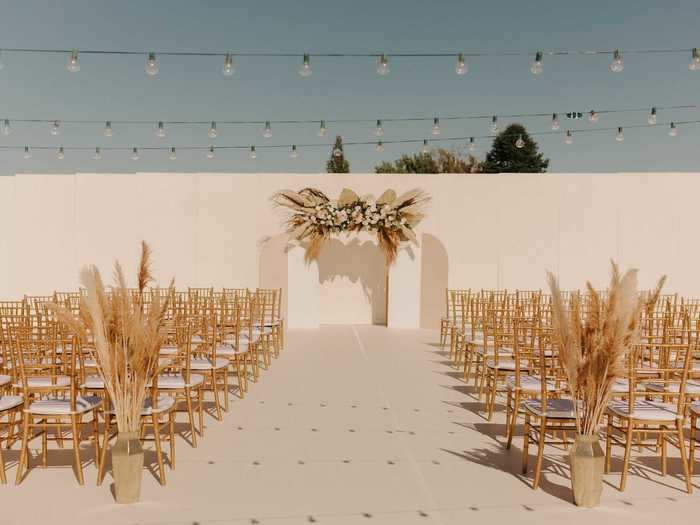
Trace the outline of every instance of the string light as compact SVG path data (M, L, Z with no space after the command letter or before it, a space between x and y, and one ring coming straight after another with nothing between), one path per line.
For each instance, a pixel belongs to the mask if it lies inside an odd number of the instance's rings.
M490 129L492 133L496 133L497 132L499 128L498 123L498 117L494 115L495 116L492 116Z
M224 58L224 64L222 70L223 76L232 76L235 71L233 64L233 58L231 54L227 53Z
M389 65L388 58L386 54L381 54L377 61L377 74L384 76L388 75L389 71Z
M622 72L624 68L624 63L621 52L616 49L613 55L613 60L610 65L610 70L615 73Z
M24 154L23 156L25 160L27 160L31 158L31 154L28 146L25 146L24 149Z
M169 160L176 160L177 156L176 155L176 149L175 147L171 147L170 149Z
M296 145L292 145L290 156L290 158L295 159L299 157L299 154L297 150L297 146Z
M271 125L270 121L266 121L264 130L263 135L263 137L267 139L272 137L272 134Z
M327 132L325 121L322 120L320 123L318 134L319 137L323 137L326 136Z
M57 154L57 158L58 160L62 160L65 158L65 154L64 149L63 147L59 147Z
M427 155L429 152L429 148L427 139L424 139L423 141L423 145L421 150L422 154Z
M218 134L216 122L212 121L209 128L208 134L209 138L216 138Z
M671 122L668 134L672 137L676 137L678 134L678 130L674 122Z
M383 127L382 122L381 120L377 120L376 123L376 127L374 133L376 136L380 137L384 135L384 131Z
M133 146L132 151L131 159L135 161L138 160L139 160L139 153L137 148Z
M648 123L651 125L655 125L657 122L657 111L656 107L652 107L648 119Z
M304 53L303 58L302 64L300 67L299 72L298 70L299 75L305 78L311 76L312 72L310 61L310 57L308 53Z
M206 155L208 159L213 159L215 156L214 147L212 146L210 146Z
M434 118L432 127L431 132L433 136L439 136L441 132L439 118Z
M160 138L165 138L166 136L165 128L164 127L164 123L160 120L157 124L156 132L156 136Z
M615 138L617 142L623 142L624 140L624 134L622 126L617 128L617 133Z
M557 113L553 113L552 115L551 130L556 131L560 129L560 124Z
M384 145L382 141L378 141L376 145L376 151L379 152L383 152L384 150Z
M1 129L3 135L10 135L12 132L12 130L10 122L8 119L5 119L2 124Z
M456 74L461 76L465 75L468 71L468 67L463 53L459 53L455 67Z
M688 67L690 71L695 71L700 70L700 52L697 48L693 48L691 52L691 61Z
M569 145L573 143L573 136L570 130L567 130L566 133L564 141L565 144Z
M95 160L99 160L102 158L101 153L101 149L98 147L96 147L95 150L95 154L93 155L93 159Z
M53 136L57 136L59 133L59 129L60 125L59 121L54 121L50 129L50 134Z
M539 75L543 72L543 67L542 63L543 55L541 51L537 51L535 57L535 58L530 68L531 73L534 75Z
M78 57L79 53L78 50L71 51L69 60L67 66L67 70L72 73L80 72L80 66Z
M588 115L588 118L589 122L593 123L597 123L599 120L599 116L597 112L593 110L591 110Z
M522 135L519 135L515 142L515 144L516 148L521 149L525 146L525 142L523 139Z
M471 153L475 152L476 148L476 145L474 137L470 137L469 139L469 143L468 148Z
M111 121L106 121L103 133L105 137L112 137L113 135L113 131Z
M256 147L253 145L251 146L250 147L250 151L249 155L250 159L256 159L257 157Z
M159 68L157 64L156 57L155 53L151 52L148 55L146 62L145 70L148 75L153 76L157 75L159 71Z

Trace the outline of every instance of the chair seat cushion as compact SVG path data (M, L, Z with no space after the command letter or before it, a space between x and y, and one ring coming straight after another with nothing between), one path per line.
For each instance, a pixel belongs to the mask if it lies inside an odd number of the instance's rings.
M241 341L239 344L239 348L235 348L234 343L224 343L217 346L216 353L217 356L221 356L228 357L239 354L243 354L247 352L249 348L247 341Z
M93 358L83 358L83 366L87 368L97 368L97 360Z
M689 405L690 412L696 416L700 416L700 402L695 402ZM696 428L700 429L700 420L699 418L696 424Z
M85 377L85 382L81 386L81 388L90 389L104 389L104 382L101 376L95 375L89 375Z
M525 374L521 374L520 379L520 390L526 392L541 392L541 378ZM506 382L507 386L512 389L517 389L516 380L515 376L513 375L507 377ZM553 381L546 381L546 390L551 392L559 389Z
M613 381L611 388L611 392L614 394L629 393L629 380L626 378L618 378Z
M182 375L164 374L158 376L158 389L182 389L186 387L195 387L203 383L204 377L198 374L191 374L189 383L185 383L185 379Z
M661 383L651 381L653 382L645 382L644 386L646 390L654 392L661 392L678 393L680 390L680 384L676 382L670 383ZM686 383L686 393L689 394L696 395L700 394L700 382L696 380L688 380Z
M547 399L546 405L543 404L541 399L531 399L523 401L523 406L525 410L538 417L545 416L549 418L562 419L575 419L576 415L574 409L574 402L570 399Z
M214 360L207 358L193 358L190 363L190 368L193 370L206 370L226 368L229 364L228 359L224 358L217 358Z
M482 356L484 355L491 356L495 356L495 351L493 346L489 346L486 350L483 345L477 348L477 353ZM499 356L503 355L506 356L512 356L514 353L513 349L508 347L499 347Z
M39 415L67 415L83 413L99 407L103 400L96 396L79 396L76 400L76 406L74 412L71 408L71 403L69 399L58 398L44 399L32 402L29 407L28 412Z
M172 356L177 354L178 352L178 347L174 345L163 345L165 346L161 346L159 353L164 356Z
M509 357L505 356L499 356L498 364L493 357L486 360L486 366L491 369L494 369L510 371L516 371L516 365L515 360ZM526 369L528 366L528 362L520 362L521 369Z
M23 396L14 396L8 395L6 396L0 396L0 412L12 409L17 407L23 404Z
M608 404L608 408L611 413L615 415L636 420L659 421L674 421L682 418L682 414L676 413L677 405L673 403L664 403L655 401L643 400L636 400L631 414L629 408L629 402L626 400L613 400Z
M8 384L11 383L12 379L10 376L0 374L0 387Z
M52 388L50 387L62 388L70 386L72 380L67 376L58 376L54 378L46 376L47 377L36 376L27 378L27 384L29 388ZM23 388L23 383L15 383L12 387L19 388Z
M159 396L156 401L155 407L151 398L149 396L144 402L144 406L141 413L141 416L149 416L155 413L156 414L168 411L175 405L175 398L168 396ZM106 412L110 414L114 414L114 410L112 406Z

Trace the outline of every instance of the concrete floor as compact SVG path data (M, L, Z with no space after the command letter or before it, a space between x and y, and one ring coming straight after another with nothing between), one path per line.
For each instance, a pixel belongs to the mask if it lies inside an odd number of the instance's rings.
M81 524L200 525L233 523L268 524L361 524L553 523L621 523L692 517L698 511L698 496L685 495L675 454L670 462L671 475L661 479L656 458L634 455L634 468L625 494L606 484L600 509L580 510L571 504L567 464L562 450L547 450L542 488L533 492L529 478L519 476L521 437L509 453L503 447L503 411L497 412L491 424L482 418L479 405L436 346L437 334L431 331L400 331L370 326L327 326L318 331L290 332L286 350L242 401L234 397L231 410L222 424L208 417L205 437L197 450L178 439L176 471L168 471L168 486L162 489L151 474L145 471L141 503L127 507L114 504L110 491L109 476L103 487L96 487L94 464L85 466L87 485L80 488L72 475L70 451L53 451L48 469L34 468L21 486L0 486L0 522L4 524L61 523ZM16 453L6 453L12 480ZM616 485L620 476L611 473L605 480Z

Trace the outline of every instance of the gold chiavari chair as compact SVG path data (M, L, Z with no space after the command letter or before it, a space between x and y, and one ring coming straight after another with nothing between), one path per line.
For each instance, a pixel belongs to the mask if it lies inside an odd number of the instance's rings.
M192 336L192 345L190 365L190 369L205 378L203 388L213 392L217 420L223 420L220 390L224 395L224 409L228 412L228 373L229 359L216 356L217 340L217 321L214 309L209 305L202 305L202 315L197 321L195 326L199 326L200 333Z
M243 399L248 387L248 377L247 364L250 360L253 367L251 346L247 344L249 340L241 336L244 323L249 317L241 316L244 309L242 304L247 299L235 297L229 300L222 296L221 320L219 324L219 333L216 354L229 360L237 375L239 397Z
M689 369L697 343L697 336L693 342L689 340L680 344L672 343L659 343L653 345L655 354L652 359L640 358L638 350L630 351L625 358L625 375L629 385L627 399L610 401L607 411L606 455L605 470L609 473L612 454L612 445L624 447L624 456L619 490L624 491L628 474L631 452L636 436L641 447L643 437L650 435L657 437L653 445L661 450L661 473L665 476L667 468L667 443L679 448L688 492L692 492L692 487L686 454L683 428L686 410L686 385Z
M498 319L499 313L494 310L493 327L493 345L490 352L488 338L483 345L484 353L479 357L484 377L481 384L485 384L486 394L486 404L487 420L492 420L498 389L506 383L507 378L515 372L516 364L514 357L514 342L515 332L512 321L507 312L501 312L502 319ZM524 360L521 365L528 366Z
M15 432L15 425L21 425L21 412L24 402L21 395L16 395L0 394L0 428L5 427L6 431L5 438L6 447L10 449ZM3 442L2 435L0 435L0 483L5 484L7 483L4 459L2 454Z

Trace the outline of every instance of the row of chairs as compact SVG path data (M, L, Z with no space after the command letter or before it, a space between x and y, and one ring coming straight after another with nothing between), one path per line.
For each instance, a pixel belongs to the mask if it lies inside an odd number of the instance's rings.
M238 396L243 399L251 381L257 383L261 369L267 369L284 347L284 319L282 315L282 295L279 289L235 289L191 288L185 291L149 290L140 298L144 308L149 308L156 296L168 295L169 303L162 332L158 371L150 385L141 416L141 437L154 440L160 484L166 484L164 440L169 441L168 466L175 467L176 417L181 412L187 415L186 431L181 436L195 448L204 434L205 398L210 395L214 404L210 415L220 421L229 409L231 378L235 378ZM41 439L41 466L48 466L49 439L62 448L67 440L72 442L76 475L80 484L85 484L80 444L87 441L93 446L98 485L104 479L108 446L115 432L114 412L102 379L98 372L99 363L91 340L71 331L55 314L54 305L60 305L80 316L83 292L55 292L50 296L25 296L21 301L0 301L0 450L19 443L16 484L25 478L31 458L30 443ZM0 451L0 482L7 483L5 465Z

